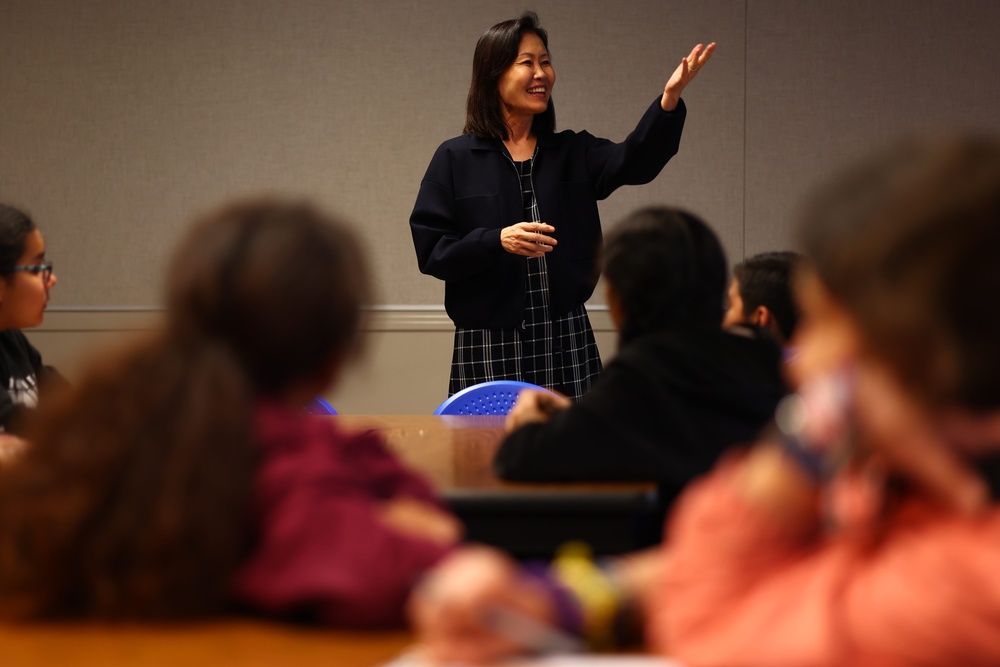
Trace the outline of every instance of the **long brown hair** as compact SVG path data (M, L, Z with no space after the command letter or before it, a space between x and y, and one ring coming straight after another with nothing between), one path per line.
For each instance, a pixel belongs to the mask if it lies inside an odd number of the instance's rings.
M474 52L472 78L467 99L467 118L463 133L472 133L484 138L507 139L509 132L503 113L498 86L500 79L516 60L521 40L526 33L536 33L548 50L548 32L540 27L538 16L533 12L527 11L516 18L504 21L489 28L479 39ZM554 105L551 98L545 111L534 116L532 123L532 133L537 134L554 132L556 126Z
M230 206L196 223L176 251L169 269L166 322L160 330L96 360L83 375L76 389L52 401L29 430L30 446L23 460L0 472L0 616L11 618L181 618L215 613L226 609L230 579L254 537L249 515L256 458L251 433L253 400L260 395L279 395L351 350L359 327L360 307L368 298L366 273L357 242L345 227L306 204L258 200Z

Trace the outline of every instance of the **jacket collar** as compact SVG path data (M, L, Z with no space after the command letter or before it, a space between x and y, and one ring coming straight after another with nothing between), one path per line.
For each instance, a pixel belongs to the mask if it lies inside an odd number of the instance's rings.
M498 152L503 153L503 143L500 139L484 138L471 133L464 135L471 144L471 149ZM557 133L544 133L538 137L537 148L547 148L561 143L561 134Z

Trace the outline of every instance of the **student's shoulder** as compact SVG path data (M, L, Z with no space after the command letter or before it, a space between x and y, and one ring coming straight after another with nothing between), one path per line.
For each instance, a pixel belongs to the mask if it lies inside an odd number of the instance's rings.
M782 357L780 348L771 337L752 331L732 331L714 327L702 326L698 327L677 327L641 336L622 347L612 364L619 364L637 373L691 377L744 378L767 383L783 390L784 382L781 376Z
M724 344L738 350L751 351L768 359L780 360L782 353L781 346L770 332L760 327L745 325L736 325L727 328L721 332Z
M9 329L0 331L0 343L10 346L14 346L24 348L30 348L31 346L25 334L20 329Z
M641 359L651 355L660 356L675 356L690 357L701 353L714 355L723 350L747 344L733 340L734 336L721 328L705 326L678 326L659 330L639 336L622 346L619 354L625 358Z
M0 354L6 360L16 359L21 360L26 360L34 367L39 367L41 364L41 355L31 344L23 332L17 329L9 329L0 332Z

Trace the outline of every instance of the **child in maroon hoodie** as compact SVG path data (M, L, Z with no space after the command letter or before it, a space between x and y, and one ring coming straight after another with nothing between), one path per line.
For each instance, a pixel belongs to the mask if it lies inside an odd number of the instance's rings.
M28 432L29 447L23 458L0 472L0 616L15 618L73 617L155 619L206 616L237 608L334 625L374 626L398 623L411 583L459 540L458 522L442 508L425 479L404 468L374 435L344 433L328 419L307 415L301 407L331 384L356 347L361 308L369 293L360 247L345 227L309 206L280 200L237 204L214 213L194 226L176 251L168 273L167 310L163 327L126 348L94 361L73 392L53 401Z

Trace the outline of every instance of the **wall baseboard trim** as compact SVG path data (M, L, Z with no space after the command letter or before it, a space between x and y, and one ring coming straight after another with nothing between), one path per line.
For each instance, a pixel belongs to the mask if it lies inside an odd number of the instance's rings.
M41 332L108 332L149 330L157 326L163 315L163 308L137 308L53 307L47 311L44 323L35 330ZM434 331L454 331L454 325L441 306L378 306L367 309L362 326L364 331L381 332ZM613 324L605 306L588 307L588 314L595 331L614 331Z

